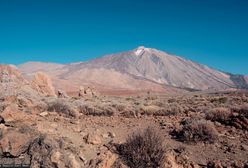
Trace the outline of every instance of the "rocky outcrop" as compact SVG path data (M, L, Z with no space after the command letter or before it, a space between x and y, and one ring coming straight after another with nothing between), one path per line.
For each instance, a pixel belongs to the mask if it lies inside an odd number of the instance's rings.
M0 65L0 89L1 95L11 95L15 94L16 91L21 87L26 84L27 84L27 81L23 78L18 70L14 67L7 65Z
M29 164L33 167L36 168L40 167L61 168L69 167L74 168L80 168L80 163L73 153L65 153L65 151L60 151L59 141L50 137L50 138L44 135L33 133L35 132L29 131L28 133L24 131L12 130L2 131L3 137L0 141L0 153L1 151L0 160L0 164L9 164L14 162L18 162L24 164ZM1 130L3 130L3 126L0 126ZM29 128L23 128L24 130ZM7 129L9 128L5 128L5 130Z
M195 163L191 161L190 160L188 156L188 154L184 153L177 153L170 151L168 152L167 153L165 157L165 163L164 167L167 168L200 168L200 166Z
M66 92L62 91L63 90L58 90L57 93L58 98L68 98L69 97Z
M0 65L0 83L5 83L16 82L23 83L25 81L16 67L9 65Z
M79 90L79 92L78 96L80 97L89 98L98 97L99 95L99 93L94 89L90 87L84 88L86 87L81 86Z
M36 73L32 82L32 85L34 89L38 91L38 92L43 94L47 96L56 96L54 87L53 86L52 82L50 77L44 73L40 72Z
M19 132L13 131L9 131L5 133L2 139L0 140L1 150L2 151L4 155L9 156L17 157L21 155L19 154L22 154L24 149L30 141L30 137L27 135Z

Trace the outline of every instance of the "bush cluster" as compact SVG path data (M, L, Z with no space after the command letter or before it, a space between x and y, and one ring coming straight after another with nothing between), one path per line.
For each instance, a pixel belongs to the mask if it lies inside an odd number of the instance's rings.
M213 123L209 121L203 120L195 120L184 125L182 129L179 131L178 136L181 140L188 142L207 142L212 143L216 141L218 137L218 133Z
M124 161L129 167L134 168L163 168L164 166L165 151L163 145L163 140L159 134L154 128L149 127L142 132L135 133L128 137L126 143L119 146L118 150Z

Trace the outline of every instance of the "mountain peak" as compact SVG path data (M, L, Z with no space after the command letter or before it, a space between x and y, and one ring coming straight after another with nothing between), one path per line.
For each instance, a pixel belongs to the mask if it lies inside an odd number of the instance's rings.
M151 48L147 48L143 46L141 46L137 47L134 51L135 55L139 56L140 55L141 55L145 52L151 52Z
M143 46L139 46L135 49L145 49L147 47Z

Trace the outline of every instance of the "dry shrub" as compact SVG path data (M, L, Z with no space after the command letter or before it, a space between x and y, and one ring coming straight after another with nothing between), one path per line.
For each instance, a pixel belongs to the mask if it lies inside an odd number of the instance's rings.
M181 114L185 112L184 108L178 104L175 104L171 105L167 108L165 113L164 116L175 116Z
M125 106L125 108L124 108L120 111L119 112L120 115L124 117L130 118L134 118L135 116L135 118L139 116L141 111L139 110L141 109L135 109L135 107L133 106L127 105L129 106Z
M196 121L189 122L185 125L183 127L181 131L179 132L178 137L182 140L188 142L209 142L211 143L217 140L218 134L217 130L215 128L213 123L209 121L203 120L194 120Z
M228 102L228 98L226 97L212 97L211 99L210 97L210 102L213 103L224 104Z
M230 109L222 107L217 107L219 108L215 108L207 112L206 113L206 119L209 120L213 121L217 121L221 123L226 123L227 121L231 117L231 113Z
M160 107L164 107L165 106L165 102L161 102L163 101L161 99L157 99L159 100L152 102L152 106L153 105Z
M248 104L244 104L246 105L243 105L235 107L232 108L232 112L236 112L237 113L241 116L247 117L248 119Z
M157 116L175 116L179 114L184 112L185 111L184 108L176 104L172 105L170 105L162 108L157 106L146 106L145 108L141 108L141 114Z
M170 98L172 99L168 99L168 103L175 103L177 100L174 98Z
M147 116L151 115L155 115L153 114L158 113L156 112L160 110L161 109L157 106L151 105L149 106L144 106L139 109L139 112L143 115L149 115Z
M129 101L134 101L136 100L132 97L127 97L126 100Z
M224 104L228 102L228 98L226 97L220 97L219 99L219 103L220 103Z
M48 103L48 107L47 111L61 113L67 116L68 117L76 117L76 112L70 104L66 100L62 99L57 99L53 101Z
M32 108L33 111L42 112L47 110L48 108L48 104L42 101L41 101L34 103L34 104Z
M156 116L175 116L179 114L184 112L184 108L180 106L176 105L172 105L162 108L158 106L152 105L148 105L150 106L143 106L139 109L138 109L141 115Z
M83 105L79 107L79 112L83 113L85 115L100 116L113 116L114 114L115 109L114 111L114 109L110 107L106 107L102 108L85 105Z
M220 168L224 167L237 168L246 168L248 167L248 163L244 163L246 162L242 163L241 161L233 161L227 164L225 164L220 160L212 160L214 161L209 161L207 164L207 168L218 168L222 167Z
M172 108L168 107L169 108L164 108L157 111L152 115L156 116L175 116L179 113L178 112L176 108Z
M154 116L168 116L169 115L169 111L167 109L163 108L164 109L160 109L153 113Z
M120 112L125 110L126 106L127 105L121 104L112 104L112 107L116 109L116 110Z
M177 104L175 104L175 105L171 107L171 111L175 113L175 115L178 114L186 112L185 111L183 107Z
M147 100L154 100L158 99L158 96L153 95L152 97L151 95L146 98L144 99Z
M137 118L138 117L140 113L139 112L132 109L126 109L126 110L121 112L120 115L127 118Z
M126 143L121 145L117 148L125 163L131 168L160 168L164 167L165 149L164 151L163 141L162 137L159 135L158 131L153 128L149 127L142 132L135 133L128 137L128 138Z

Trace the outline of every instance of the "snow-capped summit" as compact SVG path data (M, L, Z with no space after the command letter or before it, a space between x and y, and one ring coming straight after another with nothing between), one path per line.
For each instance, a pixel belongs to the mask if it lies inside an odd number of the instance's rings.
M151 49L149 48L147 48L143 46L139 46L139 47L135 49L135 55L139 56L140 55L144 53L145 52L150 52Z

